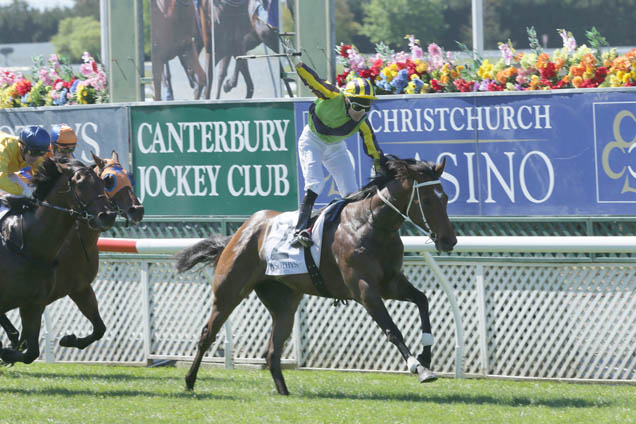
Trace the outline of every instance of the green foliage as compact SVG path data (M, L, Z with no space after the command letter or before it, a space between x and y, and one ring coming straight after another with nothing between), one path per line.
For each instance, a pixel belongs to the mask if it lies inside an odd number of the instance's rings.
M83 53L87 51L94 55L101 50L100 27L100 23L91 17L75 17L73 18L66 18L61 21L59 25L59 31L51 40L58 54L67 57L73 62L79 62Z
M403 34L413 34L425 44L435 41L438 34L447 28L443 13L447 6L445 0L432 0L428 1L414 0L371 0L363 6L365 15L361 33L369 37L373 43L384 42L396 46L403 45Z
M334 9L336 32L336 44L344 43L345 44L349 44L353 43L353 36L361 31L361 24L355 20L355 15L351 10L347 0L335 0L334 5L335 11Z
M6 6L0 6L0 41L3 43L16 43L39 42L48 41L57 30L58 21L65 16L64 10L59 8L50 9L45 11L33 9L27 4L25 0L13 0L11 4Z
M537 38L536 31L534 27L535 26L533 26L526 28L526 29L528 36L528 40L530 48L532 49L537 56L541 54L543 51L543 49L540 44Z
M595 49L595 56L597 61L602 63L602 47L608 47L609 45L605 38L599 32L594 26L590 31L586 31L586 37L589 43L591 48Z

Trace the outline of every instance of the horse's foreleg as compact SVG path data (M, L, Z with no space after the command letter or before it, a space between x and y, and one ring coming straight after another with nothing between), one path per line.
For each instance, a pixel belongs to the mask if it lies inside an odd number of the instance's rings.
M246 94L245 98L249 98L253 97L254 87L249 70L248 64L246 60L242 60L237 62L238 71L239 70L243 76L246 86Z
M11 347L14 349L18 349L19 341L19 333L5 314L0 314L0 324L5 331L11 343Z
M219 60L220 67L219 72L217 78L217 90L216 99L220 99L221 89L224 81L227 75L227 71L229 64L230 60L230 56L226 56Z
M383 297L387 299L393 299L403 301L408 301L416 304L420 315L422 334L422 341L423 349L421 354L417 358L418 361L427 371L430 367L432 358L431 351L434 339L432 333L429 312L429 307L428 300L425 294L413 286L403 274L399 274L396 278L383 288ZM426 381L434 381L430 377Z
M375 321L383 331L390 342L396 346L406 362L410 372L418 374L420 382L427 382L436 380L438 378L432 372L419 363L417 359L413 356L404 341L403 336L393 321L388 312L380 294L377 289L369 285L366 281L362 280L358 286L361 287L360 299L362 304Z
M84 290L69 294L69 296L78 307L81 312L91 323L93 327L93 332L88 336L79 338L74 334L65 335L59 342L59 345L65 347L74 347L79 349L83 349L103 337L106 329L105 325L100 315L97 300L94 292L91 286L87 286Z
M45 306L36 305L26 308L20 308L21 319L23 327L23 335L27 344L27 348L24 353L14 349L0 349L0 360L7 363L23 362L29 364L39 357L40 353L39 348L39 337L42 315Z
M267 363L279 394L285 395L289 394L281 369L281 356L285 341L288 339L293 327L294 319L294 315L299 303L302 298L302 294L294 291L288 287L280 283L272 281L267 281L260 284L255 288L256 294L269 311L273 321L272 332L266 357Z

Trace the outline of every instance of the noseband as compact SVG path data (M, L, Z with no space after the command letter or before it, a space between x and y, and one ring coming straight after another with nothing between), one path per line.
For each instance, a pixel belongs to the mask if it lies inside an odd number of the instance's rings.
M435 180L418 183L414 180L412 187L411 195L406 210L406 214L404 214L386 198L381 193L379 188L376 189L378 195L383 202L403 217L403 219L413 225L427 236L434 240L436 234L429 230L421 227L414 222L408 215L411 206L417 192L417 198L420 211L423 222L427 224L427 221L423 211L419 192L418 188L422 187L441 184L440 180Z

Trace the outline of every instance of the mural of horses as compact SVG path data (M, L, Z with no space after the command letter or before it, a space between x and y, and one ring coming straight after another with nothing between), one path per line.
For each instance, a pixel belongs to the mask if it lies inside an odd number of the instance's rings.
M292 330L295 312L304 294L354 300L362 305L391 342L397 347L411 372L417 373L421 382L433 381L438 377L430 371L432 337L427 296L414 287L401 272L404 248L398 231L407 218L424 229L430 227L432 239L439 251L451 251L457 240L446 211L448 199L442 188L440 180L446 161L439 164L392 157L387 162L383 173L377 176L361 190L348 196L340 214L331 225L326 223L322 237L320 268L324 283L324 289L316 288L308 274L277 276L265 276L266 264L261 248L275 218L280 212L265 210L254 213L232 237L213 236L179 253L176 257L178 271L183 272L198 263L209 263L216 267L213 286L214 298L210 318L202 331L195 358L185 379L187 389L193 390L202 358L211 345L226 319L241 301L254 291L269 311L274 320L266 360L278 392L284 395L289 393L281 371L281 356L283 347ZM421 320L423 352L415 358L405 343L402 335L387 311L383 299L392 299L412 302L417 305Z
M81 222L78 227L73 229L64 244L58 257L59 265L55 270L56 278L55 287L46 300L47 305L67 295L77 306L82 313L91 323L94 331L89 335L82 338L72 334L64 336L58 343L62 346L83 349L103 336L106 328L100 314L95 293L91 285L97 275L99 263L99 252L97 246L97 241L101 232ZM103 159L93 154L95 164L94 171L104 182L105 194L118 214L134 225L142 220L144 213L144 208L134 194L131 182L127 173L120 164L117 153L113 151L111 159ZM24 343L24 338L19 340L18 332L5 315L0 314L0 324L5 330L15 350Z
M206 73L201 66L198 57L198 50L195 45L195 40L201 37L199 28L197 25L195 7L192 0L151 0L152 33L151 37L152 43L151 57L154 91L154 100L161 100L161 92L162 80L166 71L165 67L171 59L178 57L185 71L191 86L194 90L194 99L199 99L206 84ZM164 77L169 81L169 74Z
M63 159L46 159L33 179L35 203L32 199L17 198L10 202L10 206L26 208L25 212L5 218L1 227L6 242L0 246L0 274L4 276L0 281L0 315L19 307L23 329L23 337L26 342L26 352L11 348L0 348L0 360L7 363L23 362L30 363L39 357L39 336L42 314L47 303L56 286L56 271L60 252L77 219L83 221L94 231L105 231L114 224L116 216L105 194L104 182L92 170L78 161Z

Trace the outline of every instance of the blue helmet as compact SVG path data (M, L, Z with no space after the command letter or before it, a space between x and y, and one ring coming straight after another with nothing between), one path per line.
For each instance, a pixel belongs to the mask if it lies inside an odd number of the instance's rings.
M48 150L50 142L50 136L48 132L43 128L38 126L25 126L21 131L19 135L19 139L21 143L25 145L28 149L41 151Z

